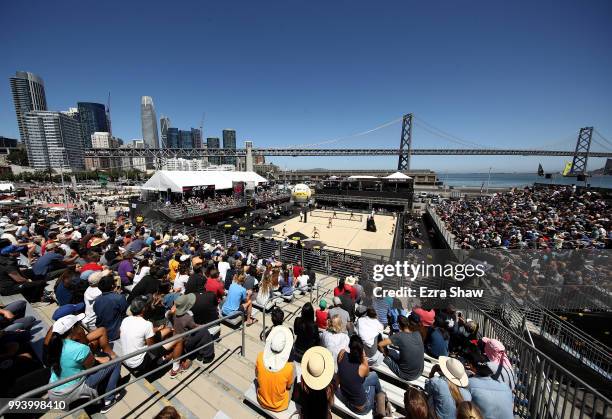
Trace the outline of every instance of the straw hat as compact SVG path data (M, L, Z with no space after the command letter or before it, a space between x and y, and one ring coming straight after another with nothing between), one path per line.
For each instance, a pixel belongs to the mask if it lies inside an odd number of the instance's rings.
M94 247L106 242L104 241L107 241L100 237L97 237L93 239L91 243L91 247Z
M293 333L285 326L276 326L272 328L270 333L266 340L263 356L263 362L265 367L272 372L277 372L281 370L288 361L293 344Z
M468 383L468 377L465 371L463 364L457 359L444 356L440 356L438 360L442 372L447 379L452 383L460 387L467 387Z
M334 375L334 362L332 354L329 350L321 346L315 346L307 350L303 355L301 363L302 378L308 387L314 390L321 390L328 386Z

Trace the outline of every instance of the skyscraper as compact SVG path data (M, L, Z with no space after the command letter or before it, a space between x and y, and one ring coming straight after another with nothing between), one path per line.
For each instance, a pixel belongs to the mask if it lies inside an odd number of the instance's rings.
M153 101L151 97L147 96L142 96L141 103L141 117L143 140L147 148L159 148L159 137L157 125L157 120Z
M202 133L200 129L195 128L191 128L191 134L193 142L193 148L197 148L198 149L202 148L203 145L202 140Z
M161 139L161 147L164 148L168 148L167 135L167 131L170 126L171 123L169 118L162 115L160 119Z
M168 127L166 133L167 137L166 142L166 147L169 148L180 148L179 137L179 132L178 128Z
M41 110L43 111L47 110L47 106L43 80L38 76L29 72L17 71L15 77L10 77L10 85L12 93L21 141L26 145L29 161L33 161L30 152L26 128L25 117L28 112Z
M86 102L78 102L77 105L79 119L81 126L83 141L85 148L92 148L92 141L91 136L97 132L110 132L110 125L105 104Z
M214 149L219 149L220 147L220 142L219 138L215 137L208 137L206 141L207 145L207 149L211 150ZM208 160L211 165L217 165L221 164L221 159L218 157L209 157Z
M183 130L179 130L179 147L185 149L195 148L194 147L192 133L192 131Z
M222 131L223 141L223 148L228 149L236 149L236 131L232 129L225 129ZM236 165L236 157L226 157L222 163L227 164Z
M25 116L24 121L28 139L28 154L30 166L39 169L56 169L62 167L81 171L84 167L82 132L78 120L67 113L47 111L30 111Z

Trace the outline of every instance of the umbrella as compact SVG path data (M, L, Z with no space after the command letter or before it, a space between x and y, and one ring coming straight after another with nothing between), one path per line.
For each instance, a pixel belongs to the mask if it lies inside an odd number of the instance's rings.
M308 239L302 243L303 245L306 249L321 248L325 246L326 245L322 242L318 240L312 239Z
M294 232L296 233L288 234L287 237L291 240L297 241L298 240L303 241L307 239L309 239L309 237L304 234L300 232Z

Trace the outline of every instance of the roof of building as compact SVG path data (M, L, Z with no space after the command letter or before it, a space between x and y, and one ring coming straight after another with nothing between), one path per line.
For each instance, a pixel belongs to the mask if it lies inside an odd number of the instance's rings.
M266 182L268 180L254 172L222 171L175 171L159 170L141 187L145 190L166 191L169 189L173 192L179 193L183 192L183 188L198 186L210 186L214 185L215 189L232 189L232 182L246 182L247 186Z

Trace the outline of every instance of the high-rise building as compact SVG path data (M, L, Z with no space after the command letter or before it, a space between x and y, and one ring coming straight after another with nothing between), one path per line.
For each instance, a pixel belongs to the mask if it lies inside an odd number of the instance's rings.
M159 137L157 125L157 120L153 101L151 97L147 96L142 96L141 103L141 117L143 140L146 147L151 148L159 148Z
M80 121L83 139L85 148L91 148L92 146L91 139L93 134L97 132L106 132L110 133L110 125L106 108L104 104L88 102L78 102L77 105L79 121Z
M160 119L161 139L161 147L164 148L168 148L167 135L167 131L170 126L171 123L169 118L162 115Z
M179 147L185 149L195 148L194 147L192 133L192 131L183 130L179 130Z
M91 135L91 148L118 148L123 141L114 137L108 132L96 132ZM101 157L99 158L85 158L85 166L87 170L100 169L113 169L122 166L114 159L106 157Z
M225 129L222 131L223 143L223 149L236 149L236 131L232 129ZM236 165L236 157L224 157L224 164Z
M167 148L180 148L179 141L179 132L178 128L170 127L169 126L166 133L167 139Z
M83 140L80 125L77 119L67 113L47 111L30 111L25 116L25 128L27 132L27 138L28 154L30 166L36 169L56 169L62 167L81 171L84 167Z
M202 148L203 145L202 140L202 133L200 129L192 128L191 129L191 134L193 141L193 148L197 148L198 149Z
M220 139L216 137L208 137L206 141L207 147L207 149L211 150L214 149L219 149L220 147ZM221 164L221 158L212 156L208 158L208 162L212 165L217 165Z
M25 119L27 113L31 111L43 111L47 110L47 106L43 79L31 72L17 71L15 77L10 77L10 83L21 141L26 145L29 161L32 162L32 157L30 154L30 149L28 142Z
M131 168L142 171L146 171L146 159L141 157L124 157L121 159L122 163L122 170L128 170ZM133 139L128 143L120 147L123 148L128 148L126 149L135 148L144 148L144 141L141 139Z

